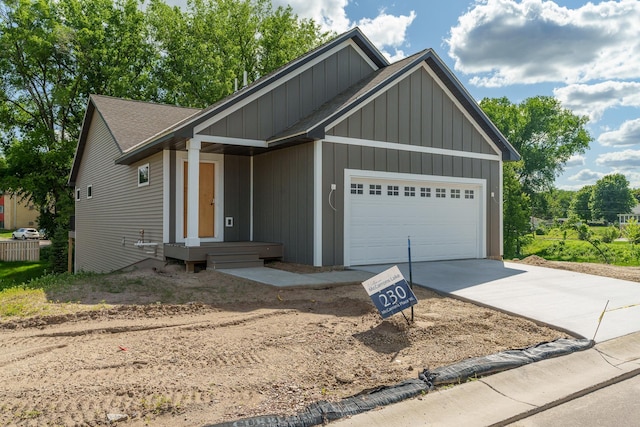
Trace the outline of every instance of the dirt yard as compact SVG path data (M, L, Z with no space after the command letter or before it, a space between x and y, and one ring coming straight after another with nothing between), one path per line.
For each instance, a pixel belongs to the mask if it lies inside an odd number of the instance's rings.
M65 291L46 296L50 301L73 301L71 313L45 317L0 319L0 425L107 425L110 419L122 418L117 424L129 426L197 426L264 414L292 414L314 401L339 399L416 376L424 369L447 365L469 357L485 355L509 348L521 348L566 335L518 318L416 288L415 322L410 327L401 315L382 321L360 283L333 286L277 289L210 271L188 274L171 267L161 271L143 271L92 278ZM601 273L640 282L640 269L601 267ZM524 262L557 267L532 257ZM579 268L596 274L581 264Z

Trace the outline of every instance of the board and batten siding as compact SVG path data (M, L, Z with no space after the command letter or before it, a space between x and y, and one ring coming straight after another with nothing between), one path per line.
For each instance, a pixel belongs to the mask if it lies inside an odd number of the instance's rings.
M200 134L207 135L258 140L265 140L289 127L310 114L323 104L373 72L374 70L351 45L346 45L344 48L272 90L264 94L243 107L205 129Z
M450 97L424 68L420 68L398 82L327 131L327 135L355 138L453 150L495 155L499 154L465 116Z
M224 226L224 241L230 242L237 241L250 241L250 199L251 195L250 178L250 158L246 156L225 155L224 162L224 218L233 218L233 227Z
M124 268L141 261L151 258L163 261L162 229L163 217L163 192L162 153L156 154L143 161L128 166L114 164L114 159L121 154L112 136L100 115L96 112L92 119L82 160L76 180L76 186L80 191L80 200L75 201L76 217L76 244L75 259L76 271L107 272ZM158 242L156 254L145 253L145 249L133 246L140 239L140 230L144 230L145 242ZM138 166L149 163L149 185L138 187ZM87 198L87 185L92 185L92 199Z
M314 199L313 194L314 162L313 143L307 143L254 156L254 189L253 193L254 203L254 240L259 241L284 243L284 261L313 265L313 237Z

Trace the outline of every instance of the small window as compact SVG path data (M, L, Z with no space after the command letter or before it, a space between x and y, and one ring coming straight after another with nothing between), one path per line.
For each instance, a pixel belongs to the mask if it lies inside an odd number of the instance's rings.
M399 194L399 186L395 186L389 185L387 187L387 195L392 196L398 196Z
M92 185L88 185L87 188L87 199L91 199L92 197Z
M81 192L79 188L76 188L75 195L76 195L75 197L76 201L79 201L81 197Z
M146 165L139 166L138 169L138 186L145 186L149 185L149 164L144 164Z
M431 197L431 188L427 187L421 187L420 196L423 197Z
M356 184L352 183L351 186L351 194L357 194L362 195L363 193L363 184Z
M369 186L369 194L372 195L381 195L381 185L377 185L371 184Z
M0 214L4 213L4 205L0 205Z
M442 188L436 188L436 192L435 190L436 196L434 197L439 198L446 198L446 189Z
M474 199L474 190L465 190L465 199Z
M451 189L450 192L450 197L455 199L459 199L460 197L460 189Z
M415 187L404 186L404 195L407 197L415 197Z

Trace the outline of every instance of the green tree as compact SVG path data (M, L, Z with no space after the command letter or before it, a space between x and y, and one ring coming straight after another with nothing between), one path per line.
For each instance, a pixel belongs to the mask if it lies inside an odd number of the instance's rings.
M521 190L528 196L529 216L543 216L547 209L544 198L539 193L552 190L555 178L563 171L564 165L572 155L584 152L592 139L585 128L588 118L574 115L571 111L563 108L558 100L552 97L539 96L529 98L518 104L513 104L506 98L491 99L485 98L480 102L480 106L497 127L521 155L521 159L513 168L514 177L521 185ZM505 206L510 203L523 207L519 192L505 191ZM507 182L505 173L504 187L512 184ZM518 199L513 201L508 200L512 195ZM505 249L508 245L506 240L507 234L505 229Z
M569 212L569 208L575 192L553 188L550 190L542 193L538 193L538 197L543 199L540 203L540 217L546 219L568 218Z
M631 218L628 222L624 227L623 231L623 235L627 238L631 245L635 245L640 244L640 224L635 218Z
M569 110L562 107L559 101L552 97L539 96L526 99L519 104L513 104L506 98L491 99L485 98L479 104L489 117L521 155L522 166L517 169L517 177L523 187L523 191L529 195L552 189L555 178L563 171L564 165L572 155L585 152L592 139L585 127L588 121L587 116L576 116Z
M608 222L614 222L618 220L618 214L622 214L629 213L636 203L636 201L629 187L629 183L625 176L619 173L605 176L596 182L589 203L591 214L593 219L603 219Z
M328 38L328 34L322 33L314 21L299 19L290 7L273 9L269 0L194 0L188 3L187 11L168 6L161 0L152 0L148 8L148 19L154 40L162 54L155 73L159 86L159 96L163 102L186 106L205 107L232 93L237 83L239 90L242 86L245 72L249 84L259 76L267 74L315 47Z
M527 235L531 230L530 219L529 215L530 209L530 200L528 195L523 191L522 186L517 177L516 165L509 163L504 165L503 174L503 194L504 198L503 215L503 238L504 242L503 249L505 258L512 258L520 255L522 246L528 241Z
M631 190L633 195L636 200L636 203L640 203L640 188L636 188Z
M583 187L575 193L572 200L570 205L569 212L582 220L586 222L592 220L591 208L589 204L594 190L594 186L587 185Z

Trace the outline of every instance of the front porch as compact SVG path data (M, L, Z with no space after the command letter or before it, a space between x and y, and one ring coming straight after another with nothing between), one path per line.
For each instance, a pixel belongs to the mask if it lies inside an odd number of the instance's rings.
M221 262L219 261L216 265L216 260L224 259L224 265L232 265L236 262L240 266L247 261L247 256L253 257L257 260L274 259L282 258L284 254L284 245L280 243L264 242L255 242L246 241L242 242L203 242L198 246L187 246L183 243L168 243L164 244L164 255L166 259L173 259L185 261L187 272L195 272L195 264L207 264L207 268L220 268Z

